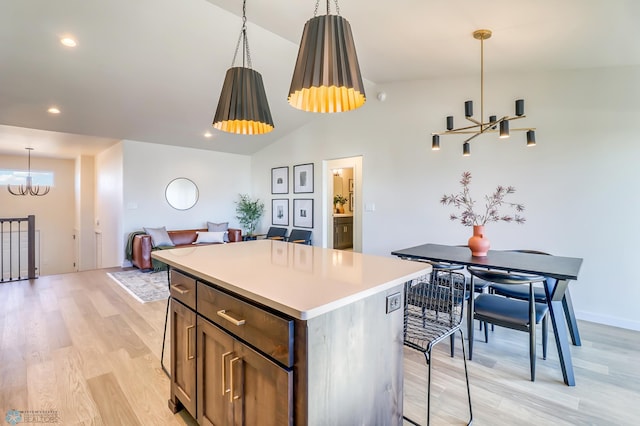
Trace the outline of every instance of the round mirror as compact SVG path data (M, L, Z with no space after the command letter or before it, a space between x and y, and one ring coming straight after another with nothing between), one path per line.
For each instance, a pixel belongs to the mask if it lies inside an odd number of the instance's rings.
M187 210L193 207L198 200L198 189L194 182L186 178L176 178L167 185L165 193L166 199L170 206L179 210Z

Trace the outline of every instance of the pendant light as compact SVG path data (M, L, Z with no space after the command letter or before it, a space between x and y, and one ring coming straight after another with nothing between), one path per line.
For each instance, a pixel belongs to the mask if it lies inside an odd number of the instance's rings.
M26 178L26 182L24 185L20 185L14 189L11 188L11 185L7 185L7 189L12 195L21 196L31 195L32 196L43 196L48 194L50 190L50 186L33 185L32 180L30 168L30 153L33 148L25 148L28 152L28 174Z
M336 15L330 15L329 0L326 3L326 15L317 16L319 0L317 0L313 17L305 24L290 88L288 99L290 105L302 111L328 113L349 111L360 107L365 103L366 97L358 63L353 36L349 22L340 15L337 0L335 0Z
M236 47L232 63L232 67L227 70L213 123L213 127L219 130L231 133L246 135L254 135L267 133L273 130L274 126L265 91L261 74L252 69L251 59L246 31L246 0L244 0L241 32ZM242 67L234 66L241 43L242 41Z
M470 100L465 102L464 106L465 114L465 118L474 124L458 128L454 128L453 116L446 116L446 131L432 133L432 150L440 150L440 135L461 134L470 135L463 141L463 156L470 156L470 141L475 138L485 133L499 133L499 138L504 139L510 137L510 131L526 131L527 146L535 146L535 128L525 128L509 129L509 122L518 119L525 118L524 111L524 100L520 99L515 101L515 116L505 116L498 119L495 115L491 115L486 123L484 120L484 40L489 39L493 33L489 30L485 29L481 29L473 32L473 37L481 42L481 48L480 101L480 116L478 120L473 117L473 102Z

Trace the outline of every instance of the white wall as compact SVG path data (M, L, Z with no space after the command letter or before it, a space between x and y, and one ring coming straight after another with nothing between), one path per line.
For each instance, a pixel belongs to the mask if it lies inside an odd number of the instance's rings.
M123 178L124 186L122 202L123 212L122 240L120 247L121 259L123 261L126 238L130 232L140 230L144 227L158 227L165 226L168 230L177 229L194 229L206 227L206 222L229 222L229 227L239 227L235 211L239 193L251 193L251 180L250 157L240 155L132 141L123 141ZM172 208L165 199L165 190L170 181L179 177L190 178L199 188L199 200L193 208L183 211Z
M33 214L36 220L36 229L40 231L40 266L39 275L50 275L70 272L74 271L75 249L73 237L75 220L74 179L74 161L36 157L31 156L31 171L50 171L54 173L54 185L46 196L39 197L29 196L15 196L10 194L5 186L0 186L0 217L24 217ZM0 168L19 170L27 170L27 156L14 156L0 155Z
M473 173L472 194L479 199L498 185L513 185L518 190L512 200L525 203L527 223L523 225L500 223L488 224L486 231L494 249L526 248L584 258L579 281L570 284L575 308L581 318L640 330L640 313L635 302L640 296L634 261L640 253L635 242L639 234L640 198L636 195L640 172L637 162L640 151L635 123L640 115L640 67L509 75L485 75L485 115L512 115L514 99L524 98L527 118L512 123L512 127L528 126L537 127L538 146L527 149L524 134L513 132L509 141L500 140L494 135L484 135L471 144L471 157L462 157L462 139L454 136L441 136L441 152L432 152L430 132L444 130L446 115L454 115L457 127L463 124L463 102L468 99L474 99L476 117L479 113L479 78L466 78L389 84L376 88L387 93L386 102L378 102L370 89L367 104L358 110L344 114L324 116L252 156L253 193L267 200L271 199L269 177L271 167L311 162L316 164L316 184L321 160L359 155L363 156L363 203L375 203L375 211L363 211L363 252L388 256L392 250L428 242L464 245L471 233L470 229L448 219L451 208L438 204L442 194L458 192L460 174L467 170ZM314 214L320 214L321 186L316 185Z

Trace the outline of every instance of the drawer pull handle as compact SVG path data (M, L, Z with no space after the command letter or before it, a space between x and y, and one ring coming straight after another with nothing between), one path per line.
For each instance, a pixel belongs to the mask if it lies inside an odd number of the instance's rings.
M232 403L236 400L240 399L241 395L236 395L235 393L237 389L234 385L235 382L234 377L234 363L239 362L241 370L240 371L242 375L242 358L238 357L230 359L230 381L231 383L229 397L229 402ZM241 375L240 383L243 383L244 378ZM239 394L243 391L241 388Z
M177 285L172 285L171 288L177 292L182 295L189 293L190 290Z
M187 361L195 358L195 355L191 355L191 335L190 330L195 328L195 324L190 326L186 327L186 355L186 359Z
M243 319L237 320L239 319L234 318L225 312L227 311L225 310L219 310L218 312L217 310L217 315L232 323L237 326L240 326L245 324L245 320Z
M227 352L222 355L222 396L224 397L226 393L230 391L226 384L227 380L226 379L226 358L234 353L230 351L231 352Z

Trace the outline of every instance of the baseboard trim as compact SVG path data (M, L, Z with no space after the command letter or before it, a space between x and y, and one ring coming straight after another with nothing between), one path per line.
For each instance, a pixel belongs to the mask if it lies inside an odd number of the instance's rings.
M613 317L589 312L579 311L575 312L577 319L617 327L636 331L640 331L640 321L635 321L623 319L618 317Z

